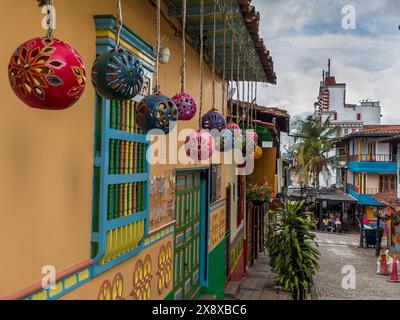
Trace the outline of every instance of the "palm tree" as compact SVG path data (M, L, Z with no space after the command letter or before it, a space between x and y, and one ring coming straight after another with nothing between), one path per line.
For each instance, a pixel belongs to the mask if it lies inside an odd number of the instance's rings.
M285 291L291 294L294 300L304 300L307 294L311 292L316 272L319 268L319 254L318 245L315 240L316 236L314 232L315 225L312 221L312 214L306 211L304 205L304 201L294 202L286 201L281 209L272 212L275 216L275 220L271 225L271 234L268 243L268 250L272 271L279 275L278 281Z
M309 116L304 120L300 119L294 124L297 132L295 136L299 140L294 147L294 156L297 161L297 167L301 182L307 185L310 183L319 190L319 180L321 172L326 178L331 175L329 168L330 164L332 164L332 158L328 155L333 149L334 140L338 135L338 129L331 126L330 117L323 122L321 122L313 116Z

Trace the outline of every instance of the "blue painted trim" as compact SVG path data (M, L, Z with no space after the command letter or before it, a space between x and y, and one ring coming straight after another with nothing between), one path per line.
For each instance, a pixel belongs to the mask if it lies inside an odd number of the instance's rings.
M123 25L121 32L121 38L136 48L144 54L154 61L156 61L156 55L153 51L153 47L147 43L125 25ZM94 17L96 30L105 30L114 31L116 27L116 18L111 15L98 15Z
M119 184L126 183L145 182L149 181L148 180L148 175L149 174L146 173L142 174L122 175L108 175L105 177L107 185Z
M119 218L114 220L108 221L106 223L106 230L111 230L122 227L123 226L131 224L138 221L143 220L147 218L147 213L145 210L144 212L136 213L130 216L127 216Z
M397 162L350 162L348 165L348 170L353 171L351 172L368 173L373 173L392 174L396 174L397 172Z
M359 205L363 205L380 206L380 207L383 206L381 203L371 197L371 195L363 195L359 194L350 188L347 188L347 193L356 199Z

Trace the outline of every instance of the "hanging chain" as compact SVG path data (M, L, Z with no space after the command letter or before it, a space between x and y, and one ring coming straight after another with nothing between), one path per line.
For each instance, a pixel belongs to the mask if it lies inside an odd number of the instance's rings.
M115 29L116 33L116 43L115 47L116 51L118 49L120 45L120 41L122 28L123 23L122 16L122 5L121 0L117 0L117 5L116 9L117 13L117 17Z
M213 42L212 47L213 45L212 52L212 71L213 75L212 82L212 109L213 111L217 110L216 107L216 92L215 81L216 61L216 13L217 5L216 0L214 0L213 17Z
M186 30L187 10L187 0L183 0L182 9L182 16L183 14L182 21L182 55L181 84L181 93L185 93L186 81Z
M200 3L200 100L199 121L199 125L201 129L202 106L203 108L203 74L204 54L204 4L204 0L201 0Z

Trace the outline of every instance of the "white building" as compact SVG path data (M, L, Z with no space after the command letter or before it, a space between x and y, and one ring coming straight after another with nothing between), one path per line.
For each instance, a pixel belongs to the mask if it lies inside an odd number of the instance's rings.
M381 125L381 109L380 102L374 102L366 100L361 102L359 105L346 103L346 83L337 83L335 77L331 75L330 65L330 61L329 59L328 71L323 73L323 80L320 82L320 86L318 100L314 105L315 109L315 115L323 121L330 117L332 124L336 127L340 127L342 136L359 131L364 128L365 125Z
M380 102L374 102L366 100L360 102L360 104L349 104L346 100L346 83L337 83L335 77L331 75L331 64L329 59L328 66L328 71L323 70L323 78L320 84L318 99L314 106L314 114L321 122L326 120L329 116L333 126L340 128L340 133L341 137L360 131L367 125L380 125L382 116ZM327 180L322 177L320 182L322 186L329 186L334 184L341 180L338 174L337 166L342 165L341 157L345 154L345 150L339 149L332 152L332 158L337 154L338 162L335 166L331 168L331 177Z

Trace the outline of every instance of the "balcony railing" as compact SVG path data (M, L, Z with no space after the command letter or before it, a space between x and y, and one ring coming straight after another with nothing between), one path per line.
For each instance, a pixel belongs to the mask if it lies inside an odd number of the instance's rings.
M359 155L353 155L347 156L348 162L396 162L398 157L394 154L361 154Z
M382 192L386 192L383 188L382 190L379 188L363 188L363 189L359 187L355 186L352 184L347 184L347 187L352 190L359 194L366 195L375 195Z

